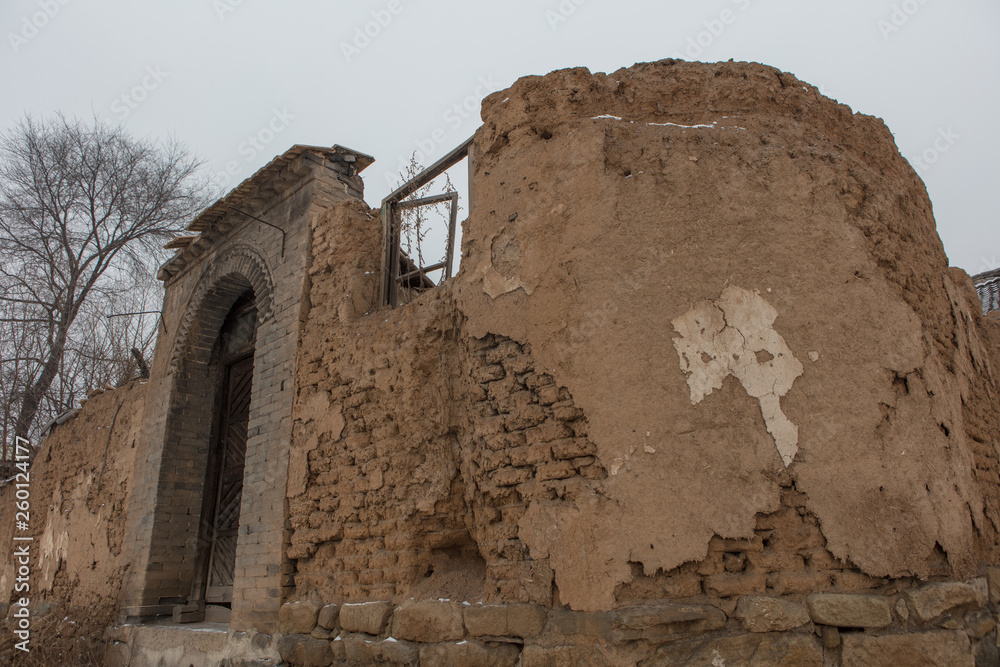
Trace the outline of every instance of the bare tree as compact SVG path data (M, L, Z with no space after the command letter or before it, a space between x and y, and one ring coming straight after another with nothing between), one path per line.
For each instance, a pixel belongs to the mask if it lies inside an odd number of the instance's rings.
M149 275L162 255L162 247L203 204L203 187L195 179L197 164L185 148L173 141L163 145L130 137L122 128L58 117L50 120L25 119L14 129L0 136L0 320L0 376L5 382L0 391L8 393L4 417L13 421L13 436L30 437L41 407L50 402L54 408L73 404L83 375L91 374L90 381L102 380L93 373L102 363L106 369L111 354L101 337L122 335L107 325L103 310L124 303L121 296L136 279ZM49 393L60 374L64 376L55 394Z

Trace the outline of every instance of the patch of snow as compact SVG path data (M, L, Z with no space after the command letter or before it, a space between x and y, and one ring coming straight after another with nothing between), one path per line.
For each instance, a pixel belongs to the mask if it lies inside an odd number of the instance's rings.
M730 129L745 130L745 127L735 126L726 126L718 127L718 121L713 121L711 125L702 124L690 125L686 125L674 123L646 123L650 126L669 126L678 127L684 129Z
M646 125L655 126L671 126L683 128L688 128L692 129L701 128L712 129L717 126L717 121L713 121L711 125L700 124L692 125L687 125L672 123L649 123Z
M620 117L614 116L613 115L603 114L605 115L601 115L590 118L593 119L605 119L624 120Z
M204 632L219 633L228 634L228 628L199 627L187 627L182 629L186 631L200 632Z

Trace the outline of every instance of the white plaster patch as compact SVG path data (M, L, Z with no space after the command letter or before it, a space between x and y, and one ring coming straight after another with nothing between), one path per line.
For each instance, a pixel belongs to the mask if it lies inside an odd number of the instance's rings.
M780 400L790 389L795 379L802 374L803 368L783 339L772 327L778 313L760 294L731 286L724 289L718 300L699 302L688 312L672 321L674 328L680 335L672 341L680 359L680 368L686 375L692 404L696 404L721 386L727 376L732 375L738 379L749 395L759 400L763 417L785 466L789 465L797 453L798 428L781 411Z

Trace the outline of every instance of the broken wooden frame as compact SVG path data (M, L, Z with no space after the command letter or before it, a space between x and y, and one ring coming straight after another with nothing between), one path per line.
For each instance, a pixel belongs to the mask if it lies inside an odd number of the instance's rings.
M469 178L469 206L471 211L473 157L472 153L473 137L470 138L398 188L382 201L381 214L385 240L384 245L382 279L382 305L388 305L394 308L399 305L399 287L403 285L415 289L428 289L436 285L426 274L443 269L442 282L452 278L458 210L458 192L449 192L407 201L403 201L463 159L468 158ZM450 201L450 213L444 261L425 266L419 266L416 261L401 251L401 212L408 209L438 204Z

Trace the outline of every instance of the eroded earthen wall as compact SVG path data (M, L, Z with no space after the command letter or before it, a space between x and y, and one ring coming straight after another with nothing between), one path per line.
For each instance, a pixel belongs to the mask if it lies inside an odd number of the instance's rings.
M114 621L119 610L121 587L131 565L123 553L127 504L133 485L132 477L134 456L140 435L147 386L138 380L122 387L94 394L74 416L54 429L42 443L29 472L29 529L19 531L15 519L15 483L0 488L0 518L3 564L0 580L0 609L5 612L23 597L29 599L34 628L33 656L56 664L61 660L89 659L100 652L99 643L105 628ZM28 548L27 589L23 587L26 578L19 571L19 549ZM8 655L10 635L6 627L0 637L0 656ZM33 536L31 542L14 542L14 536ZM8 627L13 631L17 619L10 619Z
M751 64L700 65L663 61L601 76L575 69L525 79L486 100L475 144L475 208L464 227L462 270L455 281L395 311L377 309L381 230L375 212L342 206L315 227L309 310L299 354L289 495L296 604L347 603L352 621L311 626L315 638L340 632L350 653L390 650L383 638L403 628L411 642L491 642L474 611L480 603L507 605L496 613L543 619L519 636L535 659L585 659L556 648L595 642L611 648L609 664L738 656L761 647L739 632L792 631L760 654L795 662L863 660L900 651L991 654L984 567L995 563L1000 507L996 425L1000 330L982 316L966 274L947 267L925 190L880 120L852 113L786 73ZM652 654L659 640L719 631L733 641L692 639ZM929 611L921 601L942 592L926 579L954 582L951 600ZM379 612L366 625L353 604L402 601ZM417 618L452 630L422 634L406 625ZM450 599L418 613L410 599ZM841 642L835 627L870 628ZM825 613L827 604L841 605L839 618ZM684 613L676 604L708 605Z
M982 315L966 274L947 267L925 190L881 122L838 105L788 74L750 63L704 65L663 61L605 75L572 69L524 79L486 100L475 144L475 207L464 227L462 269L456 279L393 311L378 307L383 236L378 214L356 200L311 215L298 243L307 274L295 324L295 366L286 487L287 546L280 561L249 565L242 575L281 585L246 585L248 596L271 610L282 599L276 650L291 664L395 662L437 664L739 664L875 664L903 660L996 663L996 606L1000 598L998 437L1000 326Z
M581 609L612 606L616 586L633 580L632 562L648 574L705 559L712 538L750 538L760 516L780 510L782 475L789 475L835 556L875 577L931 576L944 553L951 572L966 577L993 554L999 515L988 456L998 436L970 412L995 410L996 333L984 325L967 280L949 272L925 190L881 122L837 105L787 74L752 64L697 65L665 61L601 76L574 69L523 80L486 100L476 144L476 210L466 231L463 271L456 284L457 301L472 335L501 334L530 345L539 363L570 391L590 422L589 435L610 475L565 526L536 532L531 551L550 556L562 599ZM605 551L606 577L591 581L580 569L576 554ZM527 534L535 517L550 527L540 507L520 527Z

